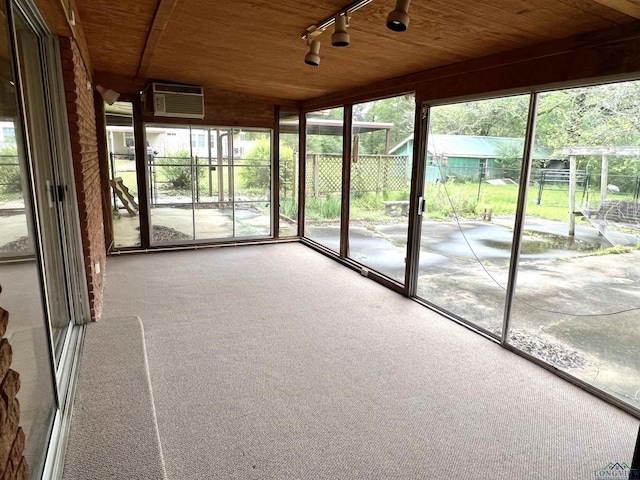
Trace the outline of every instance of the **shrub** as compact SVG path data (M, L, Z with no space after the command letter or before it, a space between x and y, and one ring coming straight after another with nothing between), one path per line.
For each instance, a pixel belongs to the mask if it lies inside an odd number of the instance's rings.
M164 178L169 185L169 189L182 193L190 193L192 186L192 160L189 151L183 150L169 153L164 157L156 157L154 162L157 168L158 175ZM198 179L205 176L205 168L197 168Z
M11 142L0 147L0 193L9 194L13 194L20 193L22 190L21 171L17 154L17 149L15 143Z

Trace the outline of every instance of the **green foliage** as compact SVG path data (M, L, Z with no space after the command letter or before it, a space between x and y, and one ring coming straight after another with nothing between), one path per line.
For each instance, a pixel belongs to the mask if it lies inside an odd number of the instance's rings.
M432 109L430 116L430 132L440 134L491 136L521 138L525 135L529 99L528 95L508 97L472 102L439 106Z
M271 171L270 167L271 159L271 143L269 138L261 138L256 143L247 153L246 157L252 166L242 167L239 168L239 176L245 188L252 189L256 189L269 190L271 183Z
M285 216L290 219L296 221L298 216L298 202L289 198L281 198L280 203L280 214Z
M324 198L307 197L305 204L305 215L307 220L336 220L340 219L341 213L341 201L339 197L334 197L328 196Z
M297 153L299 136L296 134L280 134L280 170L279 174L280 178L281 194L281 198L290 198L296 202L297 191L294 191L293 186L295 182L296 169L294 163L298 161L298 157Z
M14 196L22 191L21 174L16 144L12 141L6 141L0 148L0 193L2 193L10 196Z
M156 170L159 176L163 177L169 185L169 188L179 193L190 193L192 188L192 169L191 165L192 161L189 150L180 150L173 152L168 152L165 157L157 157L155 160ZM198 169L198 177L203 177L205 173L204 169Z
M634 246L627 246L617 245L612 247L600 249L593 252L585 256L597 256L613 254L619 254L630 253L636 250L640 249L640 244Z
M353 121L360 121L384 123L390 123L394 126L389 130L389 146L393 147L398 144L414 131L415 99L414 95L404 95L353 105ZM378 130L376 131L359 134L359 154L385 154L387 130Z

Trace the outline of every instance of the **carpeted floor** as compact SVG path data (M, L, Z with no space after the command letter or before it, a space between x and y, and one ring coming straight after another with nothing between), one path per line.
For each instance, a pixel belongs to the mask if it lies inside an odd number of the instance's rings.
M485 339L396 294L298 243L112 257L108 260L103 324L114 324L114 335L123 327L118 317L138 315L143 324L160 438L168 479L412 479L416 478L497 479L589 479L611 462L630 462L639 421ZM127 425L137 413L121 410L101 413ZM67 458L88 453L71 449ZM131 445L136 438L121 437L120 441ZM86 343L85 355L97 346ZM84 429L84 419L71 428ZM124 464L132 457L123 453Z
M156 422L153 398L149 381L142 325L138 317L121 317L90 325L87 330L82 361L74 406L63 480L94 480L117 479L161 480L166 478Z

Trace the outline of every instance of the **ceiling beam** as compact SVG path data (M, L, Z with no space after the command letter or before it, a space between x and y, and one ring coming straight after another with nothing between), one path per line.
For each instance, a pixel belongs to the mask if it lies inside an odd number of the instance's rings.
M93 76L93 71L90 58L89 51L77 8L74 0L67 0L66 2L62 0L36 0L36 4L49 28L54 35L69 37L74 39L82 57L88 77L92 80Z
M595 0L596 2L608 7L616 10L622 13L635 18L640 19L640 0Z
M137 72L137 78L146 78L147 72L151 63L155 50L159 44L161 38L174 10L178 0L160 0L151 26Z

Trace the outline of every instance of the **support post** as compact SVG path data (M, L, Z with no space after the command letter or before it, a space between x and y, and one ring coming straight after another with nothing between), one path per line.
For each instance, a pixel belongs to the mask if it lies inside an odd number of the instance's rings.
M575 236L575 210L576 182L576 178L577 160L575 155L569 156L570 162L569 192L569 236Z
M608 179L608 158L606 155L602 155L601 181L601 204L604 204L607 195Z

